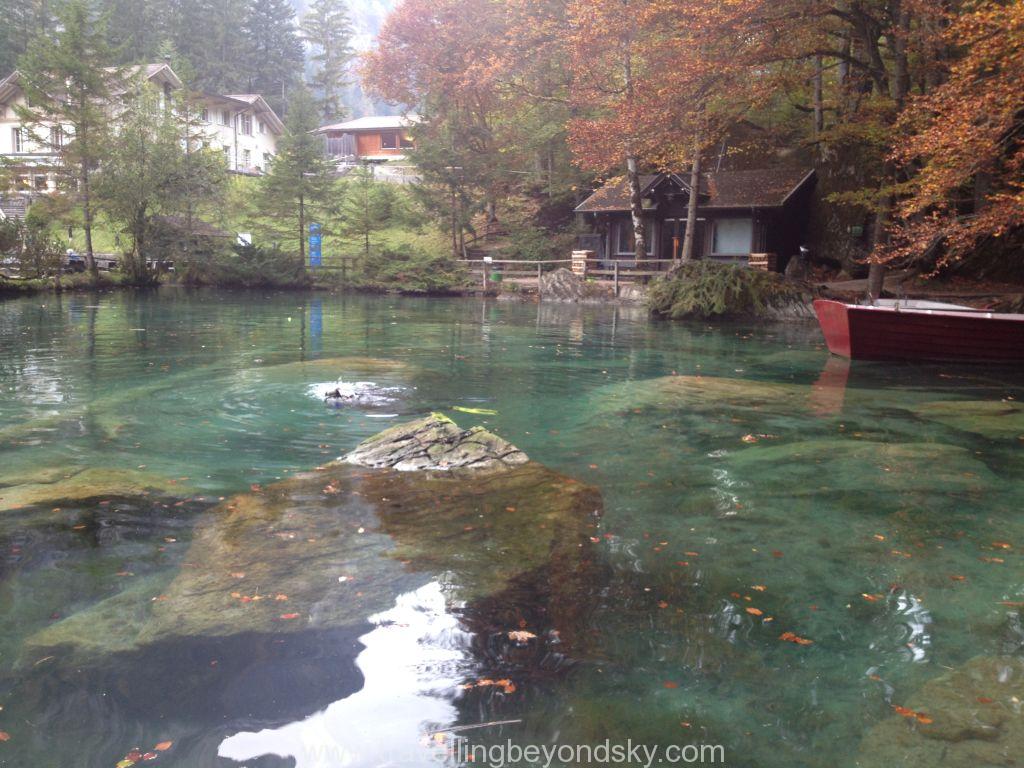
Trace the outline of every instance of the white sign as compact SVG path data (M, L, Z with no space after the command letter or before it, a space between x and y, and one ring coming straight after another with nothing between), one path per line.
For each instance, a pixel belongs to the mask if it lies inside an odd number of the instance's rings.
M244 246L248 246L252 245L252 233L239 233L237 239L239 245Z

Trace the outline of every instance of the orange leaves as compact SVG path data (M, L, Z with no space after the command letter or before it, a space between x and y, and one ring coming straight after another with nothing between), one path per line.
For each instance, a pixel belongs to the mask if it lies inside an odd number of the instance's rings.
M779 637L780 640L796 644L802 646L812 645L814 641L797 635L791 631L787 631L782 633Z
M136 747L131 750L119 761L115 764L115 768L129 768L141 762L148 762L156 760L159 756L159 752L165 752L173 746L173 741L163 741L155 744L151 751L143 753L141 749Z
M667 689L675 689L679 688L679 683L672 681L663 681L663 687Z
M537 637L535 634L526 630L521 629L519 630L508 631L507 636L509 640L518 645L525 645Z
M505 679L493 680L488 678L484 678L474 682L463 684L460 687L465 690L471 690L475 688L482 688L491 687L498 688L504 694L513 694L517 689L516 685L509 679Z
M884 595L875 594L861 593L861 597L868 602L876 602L884 599Z
M752 589L759 592L764 592L768 589L765 585L755 584L757 585L752 585L751 588Z
M9 733L5 731L0 731L0 742L5 742L10 741L11 737Z
M909 719L913 719L920 723L925 725L933 723L933 719L924 713L920 712L898 705L891 705L894 711L901 716Z
M279 618L282 620L292 620L296 619L300 617L300 613L287 613L285 614L281 614Z
M763 611L755 607L749 606L744 609L749 614L759 617L763 615Z

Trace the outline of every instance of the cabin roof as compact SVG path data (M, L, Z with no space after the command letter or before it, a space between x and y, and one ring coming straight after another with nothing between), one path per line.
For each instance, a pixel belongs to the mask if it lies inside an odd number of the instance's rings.
M700 186L700 209L777 208L785 204L789 197L813 177L814 170L804 167L781 167L761 170L725 170L702 175ZM630 210L629 185L625 176L608 181L574 209L579 213L621 212ZM642 194L647 196L662 182L671 178L684 190L688 190L687 173L641 175L640 182Z
M415 115L393 115L391 116L368 116L324 126L318 129L318 133L332 131L350 132L380 130L391 130L410 127L419 121L419 117Z

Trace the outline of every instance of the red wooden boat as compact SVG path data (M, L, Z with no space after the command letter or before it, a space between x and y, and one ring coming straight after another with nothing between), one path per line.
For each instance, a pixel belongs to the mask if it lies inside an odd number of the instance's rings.
M904 360L1024 363L1024 314L1001 314L950 304L910 300L878 300L872 305L855 305L832 300L814 300L814 307L829 349L834 354L856 360Z

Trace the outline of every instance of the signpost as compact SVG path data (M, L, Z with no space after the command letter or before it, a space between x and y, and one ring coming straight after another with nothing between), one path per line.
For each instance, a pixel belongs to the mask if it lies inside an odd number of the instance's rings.
M309 251L309 267L318 267L322 265L322 245L321 224L312 222L309 226L309 237L308 241Z

